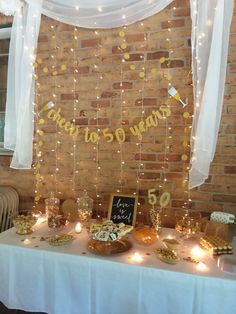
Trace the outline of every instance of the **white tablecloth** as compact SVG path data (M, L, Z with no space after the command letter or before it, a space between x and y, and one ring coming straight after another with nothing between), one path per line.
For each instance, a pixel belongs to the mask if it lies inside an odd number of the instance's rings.
M0 235L0 300L8 307L31 311L39 311L51 314L212 314L236 314L236 276L221 271L216 265L216 261L208 255L204 259L209 271L202 273L196 270L196 265L182 260L176 265L168 265L158 260L153 252L154 248L158 247L158 243L150 247L144 247L135 243L131 251L115 256L98 256L88 252L86 247L88 239L86 230L76 236L76 240L71 244L59 247L50 246L46 241L40 241L40 237L52 234L43 222L32 235L22 236L16 235L14 227ZM141 253L144 259L141 264L134 264L130 258L135 251ZM189 246L188 239L180 249L180 256L189 256ZM171 233L170 229L165 229L160 237L164 237ZM30 244L25 244L22 240L28 237ZM69 226L66 232L72 230L73 226Z

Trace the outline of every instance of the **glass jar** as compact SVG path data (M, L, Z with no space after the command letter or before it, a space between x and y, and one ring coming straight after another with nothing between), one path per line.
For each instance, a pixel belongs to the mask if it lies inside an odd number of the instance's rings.
M188 236L192 236L198 234L201 230L201 214L199 211L189 210L180 210L175 213L176 221L175 229L183 235Z
M51 192L49 198L45 199L45 208L48 225L50 228L54 228L58 227L57 222L57 217L59 214L59 212L60 200L54 196L54 192Z
M89 197L89 196L86 190L84 190L82 196L78 198L77 199L78 211L79 221L82 223L88 223L92 216L93 203L93 199Z

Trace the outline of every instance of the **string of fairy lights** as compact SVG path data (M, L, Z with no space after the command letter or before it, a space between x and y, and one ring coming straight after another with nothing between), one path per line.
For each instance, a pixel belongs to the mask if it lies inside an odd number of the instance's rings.
M166 170L167 172L168 162L168 157L167 155L170 151L170 142L172 138L171 132L172 128L173 127L169 126L168 119L167 120L165 116L164 119L165 129L164 150L164 154L161 178L163 182L159 185L159 188L163 191L165 191L167 183ZM171 61L171 55L175 52L172 48L172 26L170 17L172 12L171 8L169 12L169 17L167 21L168 25L168 29L167 27L168 34L166 38L167 46L168 57L167 61L164 57L160 58L160 63L166 62L167 67L167 71L164 75L164 77L168 83L167 85L169 89L172 85L172 77L170 69ZM171 101L170 103L171 96L168 96L167 100L166 101L166 105L171 108Z
M190 196L190 192L188 188L188 173L189 167L188 163L187 163L189 159L188 152L189 144L188 140L189 140L188 134L191 127L187 121L191 116L189 112L188 111L184 111L183 116L184 124L183 129L184 127L184 137L182 141L183 153L182 151L181 159L183 167L183 174L182 187L184 190L183 196L183 200L184 202L182 207L185 208L189 208L191 200ZM169 59L167 63L168 71L170 68L169 66L170 64L171 55L175 52L174 51L171 47L171 37L172 29L171 20L168 20L169 27L168 28L169 35L166 39L169 45L168 44ZM169 88L170 87L172 86L171 77L172 77L169 70L168 77L170 80L168 84ZM170 133L168 137L166 131L166 135L165 139L167 140L167 138L172 139L172 137ZM168 159L169 158L166 158L166 150L164 159L167 163ZM176 10L176 6L172 6L171 10ZM168 129L171 133L172 128L169 125ZM166 144L165 147L170 148L170 144ZM185 100L186 106L188 103L188 99ZM167 181L165 177L164 180L164 185L166 181ZM164 164L164 172L165 170L166 166ZM168 102L170 106L170 102L168 101ZM170 100L171 96L169 96Z
M188 186L189 166L189 149L190 145L189 140L189 134L191 130L191 126L188 121L192 122L192 115L187 111L186 110L183 114L184 126L184 137L182 142L183 150L183 155L182 153L181 159L183 163L183 177L182 186L184 190L184 203L182 207L185 209L191 207L191 204L192 200L190 196L190 189L189 191Z
M138 204L137 211L138 215L141 215L140 206L139 196L140 186L140 180L142 180L144 175L143 169L144 165L142 161L142 150L143 140L143 136L141 136L138 143L135 144L139 147L138 154L139 158L138 161L138 169L136 179L136 191L135 193L138 197ZM139 77L142 81L142 86L139 92L141 95L141 121L143 121L145 113L144 106L144 98L145 84L147 80L146 73L146 66L145 68L146 61L146 57L145 52L141 57L143 61L142 69L139 73ZM144 36L144 41L146 41L147 40L146 33ZM142 22L140 26L144 26Z
M128 47L126 36L127 26L124 26L118 34L120 38L119 49L122 53L120 68L120 126L119 131L123 132L124 117L129 105L126 104L124 81L124 66L127 71L127 65L131 71L135 71L142 82L141 88L139 89L140 97L140 121L144 121L146 114L144 103L144 97L145 87L150 78L153 79L158 71L158 65L150 71L151 77L147 68L147 59L145 51L141 54L140 61L137 61L138 68L136 68L136 63L130 61L130 47ZM43 118L36 117L41 108L38 108L40 92L40 84L36 82L35 113L36 118L35 151L35 206L39 203L41 196L40 191L43 180L41 173L41 168L43 160L42 153L42 147L43 143L42 138L44 135L43 126L45 122ZM58 83L58 71L64 73L68 68L66 64L58 64L57 53L60 45L55 24L50 24L50 30L51 38L54 45L53 51L50 55L51 70L48 66L43 66L42 70L44 74L49 74L54 78L54 82L51 97L57 111L58 106L58 94L60 85ZM163 164L161 168L160 180L152 179L148 180L157 183L159 190L164 191L169 188L167 179L168 157L170 153L172 138L172 127L164 116L164 127L165 131L164 138ZM72 44L70 49L71 57L73 60L73 83L71 89L73 96L73 123L75 123L77 115L79 99L76 91L79 79L78 62L78 52L76 48L78 43L78 28L74 26ZM189 167L187 163L189 158L188 153L189 148L188 135L190 127L188 123L191 117L188 111L183 112L184 124L183 152L181 156L183 163L183 168L184 176L182 184L184 191L184 198L187 194L184 204L184 208L188 206L190 201L189 192L187 188ZM166 80L168 89L172 86L171 63L171 59L174 52L172 42L172 27L171 20L169 17L168 22L168 34L166 38L167 45L168 57L161 57L159 60L162 75L162 79ZM55 156L55 166L54 170L51 174L54 183L55 195L59 197L62 193L59 187L60 168L59 170L60 158L59 151L62 143L60 138L64 139L61 131L56 122L55 140L55 144L51 151ZM96 74L96 82L95 91L97 103L94 120L97 135L101 134L101 129L99 124L100 112L99 100L101 96L99 82L103 79L103 75L99 72L99 52L100 44L97 45L95 55L95 60L92 73ZM126 137L119 133L119 135L114 134L114 140L117 140L119 147L117 151L119 155L120 171L118 186L116 190L117 193L124 193L126 187L125 186L124 174L126 167L123 144ZM99 177L101 177L101 165L99 153L102 143L98 140L93 142L93 148L94 155L93 160L95 164L95 181L94 185L97 202L101 207L101 192L99 186ZM143 149L143 136L139 136L137 143L138 153L136 176L136 186L133 193L139 197L140 191L140 182L146 180L145 174L144 163L142 159ZM78 148L76 137L73 137L72 149L70 155L72 159L73 167L71 178L71 191L74 199L76 199L77 193L77 182L79 172ZM35 72L34 76L37 81L38 78L37 68L42 62L38 57L37 62L34 66ZM170 95L164 104L171 108ZM168 8L170 16L176 7ZM147 42L147 35L144 33L144 42ZM100 33L95 29L94 34L98 35ZM140 26L144 27L144 22L140 22ZM130 106L131 111L136 108ZM166 69L161 65L165 63Z
M136 187L136 192L132 193L135 195L137 194L139 197L139 190L140 180L143 180L143 174L144 176L143 168L143 164L141 159L142 153L142 136L140 136L139 141L140 142L136 145L139 146L139 158L137 175L136 182L137 186ZM141 72L139 72L139 76L143 81L143 85L141 89L139 91L141 94L141 100L140 102L142 107L141 110L141 120L142 122L145 115L144 104L144 97L143 97L145 86L145 82L148 80L145 71L146 73L145 60L145 54L142 55L143 63L144 63ZM165 173L166 165L165 165L168 160L166 156L166 148L170 148L168 147L165 142L164 164L163 171L163 177L164 185L166 181L167 181ZM130 56L128 52L124 54L124 60L129 61ZM119 47L124 49L128 46L127 45L124 39L124 41ZM131 64L130 67L131 70L135 70L136 66L133 64ZM119 33L120 37L124 37L125 33L122 31ZM152 69L151 72L154 76L156 72L156 69ZM170 80L170 73L169 72L166 79ZM167 137L167 121L166 124L166 133L165 140ZM121 83L122 85L123 76L122 74L121 79ZM171 86L171 83L169 81L168 86ZM121 165L121 175L123 171ZM123 102L121 98L121 107ZM146 40L146 34L144 40L145 42ZM170 41L169 37L166 41ZM171 28L169 28L168 31L171 31ZM141 26L143 26L143 22L142 21ZM168 69L169 67L169 62L168 64ZM171 129L170 126L169 129ZM140 205L140 203L137 204Z
M125 58L129 55L125 53L122 57L120 67L120 126L121 128L123 124L123 120L125 112L126 112L124 107L126 102L124 98L123 74L123 67L125 62ZM120 170L119 183L119 187L117 190L118 193L123 193L124 175L124 169L125 163L123 153L123 141L119 141L119 148L117 151L118 155L119 153L120 161ZM121 43L118 49L122 51L126 49L127 45L125 35L126 26L124 26L122 30L119 32L119 36L121 39Z
M44 160L43 152L43 148L45 143L44 136L45 136L44 127L45 123L45 119L43 115L44 107L46 105L40 106L41 98L41 85L38 80L39 78L39 68L42 66L43 62L42 58L37 57L35 62L32 65L34 72L33 78L36 84L35 98L34 109L34 122L36 129L34 140L34 161L33 166L35 178L34 200L33 211L38 214L42 210L39 206L42 198L41 190L45 180L42 174L42 167ZM37 48L34 53L37 54Z
M58 93L57 78L58 72L57 68L58 66L57 55L57 51L59 48L57 45L57 36L56 27L55 23L50 26L51 30L52 36L51 36L54 47L54 51L53 52L50 56L52 62L51 71L52 77L54 78L54 82L52 90L52 97L55 108L56 110L58 107ZM60 174L58 173L60 172L59 163L60 158L58 155L58 151L61 144L60 137L61 133L58 127L58 126L56 122L55 139L55 145L53 149L50 151L54 152L55 165L54 172L51 176L53 177L55 190L54 191L56 197L61 195L61 191L59 190L58 189L59 182L58 178Z
M40 84L38 81L38 69L37 71L38 66L42 59L38 59L38 62L35 61L32 66L33 66L34 70L34 79L36 83L35 99L34 106L34 124L38 126L35 133L34 140L34 149L35 161L33 165L34 173L35 177L35 181L34 200L33 211L36 211L40 200L41 198L40 192L40 188L42 183L42 177L40 171L42 163L42 153L41 149L43 145L41 138L43 134L43 130L40 130L39 126L44 124L44 119L39 117L39 112L40 90ZM37 52L36 50L35 53Z
M96 174L95 181L95 193L98 205L100 207L102 206L101 199L101 197L99 189L99 181L101 170L101 165L99 161L99 147L100 149L99 141L97 141L96 144L95 148L96 150ZM98 134L100 133L99 122L99 114L100 108L97 107L96 112L96 129Z
M71 54L72 54L73 64L73 76L74 74L73 81L73 86L72 90L73 96L73 117L72 121L75 125L76 123L77 109L77 105L79 102L78 96L76 92L76 88L78 84L78 61L76 53L76 47L78 39L78 28L74 27L73 33L73 37L72 46L70 50ZM77 143L76 138L77 137L73 136L72 147L72 151L70 154L71 158L73 158L73 165L72 180L71 178L72 184L72 194L74 199L76 199L77 193L76 194L77 188L76 184L77 180L77 177L79 172L77 168L79 165L79 161L77 161Z
M94 118L96 124L96 128L97 134L100 134L99 120L100 104L99 102L100 98L100 92L99 85L100 81L102 78L100 74L99 67L99 50L100 46L98 42L96 49L95 56L96 60L93 67L93 72L95 73L96 77L95 96L96 94L96 115ZM100 208L102 206L101 199L101 197L99 189L99 181L101 170L101 165L99 159L99 148L100 150L99 140L97 140L93 148L95 152L95 158L94 156L95 166L95 192L97 204ZM94 35L98 36L99 32L96 30ZM97 214L98 216L99 214L99 209Z

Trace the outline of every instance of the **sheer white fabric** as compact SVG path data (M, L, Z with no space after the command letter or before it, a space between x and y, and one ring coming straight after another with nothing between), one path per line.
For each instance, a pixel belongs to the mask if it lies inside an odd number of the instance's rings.
M148 17L160 11L174 0L105 0L95 1L91 0L87 1L85 0L79 1L71 0L67 1L59 0L44 0L43 2L42 13L50 17L65 23L90 28L112 28L122 26L126 24L131 24L135 22ZM34 0L26 0L31 2Z
M192 32L192 63L193 75L194 97L194 115L192 133L192 165L189 176L189 187L192 188L201 185L208 177L210 164L214 157L220 122L223 102L227 61L227 57L230 27L233 10L233 0L191 0Z
M5 147L14 151L11 167L22 169L30 168L32 163L33 107L33 90L34 86L32 78L33 72L32 64L34 60L33 51L37 44L41 13L62 22L88 28L111 28L133 23L152 15L160 11L173 1L171 0L68 0L43 0L39 1L31 0L25 0L23 12L17 11L14 18L10 50L7 105L5 135ZM192 30L192 61L194 88L194 116L192 134L194 139L192 143L193 156L191 161L192 165L189 181L189 188L201 185L208 176L210 163L214 155L220 121L223 98L226 67L229 32L233 9L233 0L190 0L191 6L191 14L193 23Z
M16 11L20 9L20 8L23 4L22 1L18 0L1 0L0 3L0 12L4 14L5 15L9 16L10 15L14 15Z
M97 28L106 27L112 27L134 22L147 16L157 13L174 0L153 0L118 1L104 0L99 2L102 10L106 8L106 12L100 12L97 3L95 9L92 6L94 2L90 1L82 1L74 0L66 1L66 6L62 0L42 0L38 1L32 0L25 0L23 8L17 10L14 17L11 40L8 73L8 87L6 111L5 130L4 147L14 151L13 159L10 166L17 169L27 169L31 168L32 160L32 142L34 127L33 118L34 104L34 92L33 69L32 64L35 59L33 52L37 45L37 41L42 13L61 21L71 23L77 22L81 20L80 26L87 27L92 27L95 25L90 22L96 20L96 14L98 23ZM81 9L77 10L78 2ZM122 8L123 18L121 15L121 8ZM134 13L137 8L138 12Z
M4 147L11 150L14 150L11 166L12 168L21 169L27 169L31 168L32 158L33 130L34 132L33 119L34 87L32 64L35 60L34 50L37 46L37 42L41 18L40 5L40 1L38 1L38 7L34 7L26 4L16 11L14 18L11 35L8 72L8 81L7 96L6 111L5 126Z

